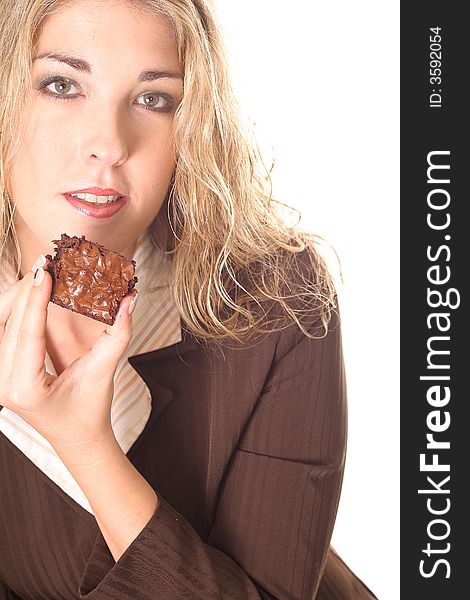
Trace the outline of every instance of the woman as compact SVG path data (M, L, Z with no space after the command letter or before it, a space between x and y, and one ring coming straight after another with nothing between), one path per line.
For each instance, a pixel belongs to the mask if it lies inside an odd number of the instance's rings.
M345 441L345 392L338 315L331 280L316 249L314 236L284 223L273 205L254 150L244 140L227 76L220 39L209 8L203 0L106 1L18 0L1 3L1 185L0 406L0 477L3 495L0 522L0 598L180 599L363 598L374 597L329 548L343 474ZM87 238L137 261L138 303L126 296L112 327L49 303L52 283L44 258L62 232ZM95 204L108 195L107 205Z

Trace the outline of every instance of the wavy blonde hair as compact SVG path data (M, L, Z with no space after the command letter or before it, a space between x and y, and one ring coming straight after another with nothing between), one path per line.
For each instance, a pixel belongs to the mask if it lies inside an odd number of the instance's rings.
M326 334L332 310L336 307L332 278L319 251L320 237L287 222L282 210L286 205L273 200L270 172L265 166L255 140L241 116L231 87L223 45L212 7L207 0L125 0L138 9L164 15L173 27L184 74L184 96L174 116L173 138L176 150L176 166L166 200L149 230L152 241L171 257L174 300L187 329L201 339L245 338L255 332L278 331L295 322L306 335L318 338L305 327L306 320L321 323ZM19 273L21 254L13 222L13 211L8 176L11 160L21 143L21 116L25 108L25 82L30 82L33 47L44 18L72 0L2 0L0 11L0 194L0 266L7 262ZM289 316L288 323L269 316L274 305L285 316Z

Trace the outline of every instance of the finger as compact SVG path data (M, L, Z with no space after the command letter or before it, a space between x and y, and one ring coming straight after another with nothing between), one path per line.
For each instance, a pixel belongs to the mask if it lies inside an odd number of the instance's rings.
M10 317L14 301L22 286L22 280L12 285L5 291L0 295L0 342L4 335L5 331L5 327L7 322Z
M19 287L11 305L5 309L5 313L8 313L4 333L0 345L0 353L2 370L10 374L12 372L18 339L18 335L28 300L34 277L32 273L27 273L19 283Z
M113 326L109 325L105 330L98 338L89 352L91 362L96 366L107 370L113 372L126 349L132 337L132 319L129 313L129 306L136 297L136 293L125 297L121 302L115 322Z
M44 254L40 254L39 256L34 263L31 269L34 275L35 274L37 269L40 267L44 269L46 264L48 261L45 256Z
M39 267L29 294L21 325L18 334L18 341L13 373L14 378L18 377L17 381L33 380L34 381L45 380L46 332L47 310L52 288L52 276L46 271Z

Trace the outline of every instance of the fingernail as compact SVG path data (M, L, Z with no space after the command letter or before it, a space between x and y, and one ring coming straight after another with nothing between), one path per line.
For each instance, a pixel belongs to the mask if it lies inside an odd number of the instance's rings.
M35 271L34 279L34 283L33 281L34 286L40 286L44 279L45 274L44 270L40 267Z
M46 260L45 255L41 254L39 256L34 263L31 269L31 271L35 273L38 268L40 267L44 267L45 263L46 265Z
M138 295L135 295L129 306L128 313L130 317L134 311L136 306L137 296Z

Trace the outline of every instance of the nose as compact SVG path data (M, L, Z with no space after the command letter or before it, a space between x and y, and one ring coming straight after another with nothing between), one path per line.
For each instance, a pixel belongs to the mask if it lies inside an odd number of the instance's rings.
M98 107L94 102L93 111L86 111L82 130L83 134L81 137L81 153L82 159L86 162L90 162L95 164L99 162L101 166L114 167L118 167L127 161L128 157L128 142L126 132L126 128L125 117L117 106L110 106L110 102L105 106Z

